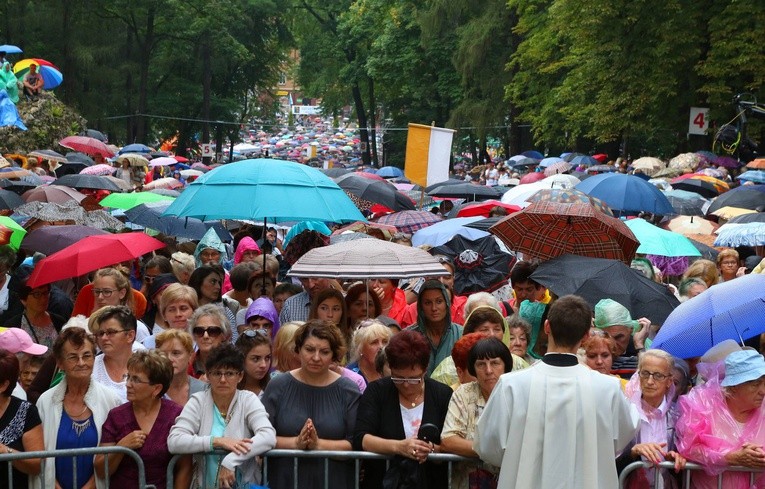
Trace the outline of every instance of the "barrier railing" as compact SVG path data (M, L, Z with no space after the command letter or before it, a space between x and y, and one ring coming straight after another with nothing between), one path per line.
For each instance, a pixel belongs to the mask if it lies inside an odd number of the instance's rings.
M330 459L354 460L354 489L360 489L360 464L362 460L385 460L389 463L394 457L393 456L361 451L335 451L274 449L263 454L263 477L264 483L268 481L268 458L294 458L293 469L294 488L298 489L298 471L300 459L324 459L324 489L330 489L328 464ZM428 456L428 460L447 463L448 477L448 484L447 489L451 489L453 464L458 462L473 461L479 460L451 454L433 453ZM167 488L173 487L175 464L182 455L175 455L169 463L167 471ZM228 452L216 451L217 454L224 455ZM214 452L206 452L198 455L209 455Z
M626 487L626 482L631 473L639 469L645 469L653 473L652 480L653 480L652 487L657 487L657 482L661 474L660 469L668 469L674 471L674 462L666 462L656 465L641 461L637 461L625 467L621 473L619 479L619 488L622 489ZM747 467L731 466L717 476L717 485L718 489L723 489L723 477L726 473L733 472L745 472L750 474L749 486L753 485L756 477L763 472L763 469L755 469ZM685 470L682 476L682 487L685 489L690 489L691 485L691 477L693 471L704 471L704 466L690 462L686 464Z
M138 468L138 479L136 482L138 489L154 489L155 486L146 484L144 463L140 456L134 451L127 448L115 446L101 447L70 449L61 449L45 451L22 452L18 451L11 453L0 454L0 462L9 462L7 466L7 489L13 489L13 475L11 462L17 460L37 458L45 459L52 458L72 457L73 469L73 487L81 487L84 482L78 483L77 478L77 457L82 456L92 456L100 454L113 454L118 453L132 458ZM55 481L48 483L45 479L45 470L43 465L40 476L41 480L41 486L45 489L55 486ZM109 469L109 457L105 457L105 470L108 475ZM107 489L109 486L109 478L107 477L105 481Z

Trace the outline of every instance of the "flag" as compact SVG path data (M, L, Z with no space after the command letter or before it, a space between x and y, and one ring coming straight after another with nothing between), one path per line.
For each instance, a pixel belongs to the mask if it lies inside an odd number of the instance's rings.
M405 176L412 182L424 187L447 180L448 176L452 141L454 130L436 127L409 123L408 130L405 165Z

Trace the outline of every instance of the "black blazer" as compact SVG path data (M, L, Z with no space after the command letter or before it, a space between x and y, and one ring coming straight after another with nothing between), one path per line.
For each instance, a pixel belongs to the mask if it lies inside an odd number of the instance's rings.
M363 450L362 443L364 435L369 434L386 439L403 440L405 436L401 415L398 392L390 378L386 377L368 384L367 388L361 397L358 409L353 444L354 450ZM439 432L442 430L448 407L453 392L450 387L426 377L422 425L429 423L438 426ZM423 471L421 481L427 481L427 487L438 488L447 487L447 464L439 464L427 462L421 466ZM380 489L385 471L385 461L364 461L364 474L361 487L365 489Z

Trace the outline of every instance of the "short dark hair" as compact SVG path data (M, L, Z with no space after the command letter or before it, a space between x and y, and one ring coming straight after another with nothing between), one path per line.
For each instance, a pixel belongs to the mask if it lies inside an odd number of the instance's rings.
M345 341L339 328L330 322L316 319L311 319L301 326L295 333L295 352L298 353L309 336L328 341L333 354L333 361L340 362L344 356L346 351Z
M592 325L592 307L582 298L575 295L568 295L560 298L553 302L549 309L547 320L549 321L551 333L556 345L564 347L573 347L583 340L588 333Z
M419 366L425 370L429 367L431 347L428 341L423 334L412 330L405 330L393 335L385 349L389 367L397 369L402 369Z
M0 349L0 384L8 380L9 383L5 390L0 393L3 397L10 397L16 387L18 380L20 368L18 359L15 354L3 349Z
M350 308L350 305L357 300L362 294L367 293L374 304L375 310L375 315L370 317L379 316L382 312L382 306L378 295L374 291L369 289L365 283L358 283L351 286L346 293L345 298L346 309Z
M503 361L505 374L512 371L513 363L513 359L509 349L502 341L494 337L487 337L481 339L473 345L468 354L468 362L467 367L468 371L472 376L476 376L475 364L476 360L499 358Z
M161 273L172 273L172 266L170 261L166 256L157 255L146 261L143 266L142 271L145 275L146 270L153 268L158 268Z
M135 369L143 371L151 384L158 384L162 386L162 389L156 398L161 398L168 390L173 377L173 368L172 363L166 355L158 350L154 349L152 350L141 350L134 352L128 360L127 365L128 369Z
M274 290L274 296L285 293L287 293L291 296L301 293L304 289L298 285L288 282L283 282L276 286Z
M526 261L518 261L511 271L510 276L511 284L530 282L536 287L540 287L540 284L530 278L534 271L535 271L539 263Z
M137 331L137 320L128 306L106 306L98 311L99 315L96 321L99 328L106 320L114 319L118 321L124 329L131 331Z
M66 343L70 343L77 349L81 348L85 343L86 341L90 343L91 350L94 355L96 354L96 345L95 338L84 329L80 327L69 327L63 329L54 342L52 349L54 357L59 361L63 360L63 350Z
M257 270L257 266L251 262L246 262L244 263L240 263L234 266L229 273L229 277L232 288L237 291L245 291L249 289L247 288L250 276Z
M224 367L225 368L231 368L241 373L244 369L244 357L238 348L228 341L225 341L211 350L205 363L205 371L210 372L216 368Z

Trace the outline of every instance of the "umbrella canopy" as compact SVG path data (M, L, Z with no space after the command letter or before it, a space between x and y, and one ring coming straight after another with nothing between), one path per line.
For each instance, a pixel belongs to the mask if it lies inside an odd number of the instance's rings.
M540 264L531 276L533 280L543 285L559 296L573 294L581 296L593 307L602 299L609 298L625 306L630 312L632 318L648 317L654 324L661 325L679 303L677 299L668 288L647 278L640 272L632 269L620 261L571 255L565 255Z
M323 221L301 221L291 227L282 240L282 245L285 249L293 237L294 237L306 230L312 230L327 236L331 236L332 232Z
M731 219L734 217L751 214L755 214L759 211L735 207L726 206L709 213L710 215L714 215L721 218L726 220Z
M350 170L345 168L333 167L334 168L323 169L319 169L319 171L331 178L336 178L353 172ZM191 167L194 168L194 166Z
M29 202L36 201L40 202L63 203L71 201L82 202L87 196L69 187L57 185L49 185L35 188L24 193L22 197L25 202Z
M765 245L765 223L753 222L754 223L736 224L729 223L720 227L717 232L717 237L714 242L714 246L726 246L730 247L749 246L753 247Z
M476 292L485 291L490 292L506 284L510 275L510 271L516 260L514 256L501 250L495 239L491 236L487 236L473 240L457 235L446 243L430 250L432 255L445 255L451 258L455 267L454 287L455 293L459 295L468 295Z
M115 155L110 148L103 142L94 138L83 136L70 136L59 141L59 145L91 156L100 155L104 157L111 157Z
M330 244L335 244L343 242L364 239L377 239L365 233L357 232L346 232L348 233L337 234L333 234L330 238Z
M50 255L76 243L88 236L109 234L108 232L90 227L79 225L59 225L55 226L46 226L35 229L25 236L21 244L22 249L32 252L40 252L46 255Z
M313 249L304 254L292 267L288 274L294 277L322 277L344 279L365 279L378 278L401 279L429 276L445 276L449 273L438 260L423 250L386 241L362 239L343 242Z
M749 185L735 188L717 197L708 208L707 213L712 213L724 207L731 207L754 210L765 209L765 185L758 185L748 186Z
M719 228L719 224L702 218L703 217L695 216L682 215L673 218L667 222L663 224L664 228L670 231L684 235L703 234L712 234Z
M81 163L87 166L95 165L95 161L91 157L86 154L76 151L66 153L65 157L69 163Z
M649 223L641 218L631 219L626 222L627 227L631 230L639 241L640 245L637 249L637 253L655 255L668 257L689 256L700 256L700 253L686 237L680 234L662 229Z
M179 163L175 158L171 157L160 157L158 158L152 159L148 166L152 167L152 168L160 166L170 166L175 165Z
M450 185L460 184L464 184L466 182L463 180L450 178L442 182L434 183L424 188L426 194L433 190L441 186Z
M23 199L19 195L14 192L4 189L0 189L0 209L12 210L24 204Z
M580 203L591 204L597 209L610 216L614 216L612 212L604 202L597 198L588 195L576 189L570 188L546 188L536 192L526 200L530 203L540 202L575 203Z
M745 165L747 169L758 170L765 170L765 158L760 158L753 160L748 163Z
M170 177L163 177L165 178L160 178L148 183L143 185L143 189L147 190L160 189L174 189L183 187L183 183L177 179Z
M106 164L99 164L91 166L87 166L83 168L79 171L79 174L84 175L95 175L99 176L112 175L116 169L110 165ZM67 175L70 173L65 173L59 176Z
M548 176L541 172L532 172L526 174L521 177L519 181L519 185L532 184L543 180Z
M201 239L210 228L214 228L216 232L222 241L232 241L232 236L218 221L210 222L204 222L195 218L182 218L163 214L171 203L167 202L150 202L137 205L125 211L125 215L132 223L155 230L167 235L197 240Z
M287 161L267 159L253 159L228 164L210 171L190 184L166 212L170 215L194 217L205 220L218 219L272 219L278 222L301 220L321 220L327 222L351 222L365 219L337 184L317 170L307 166Z
M53 182L53 185L57 185L79 189L105 190L113 192L121 192L125 189L113 181L99 175L72 174L62 176Z
M475 217L455 218L442 221L415 232L412 237L412 246L428 245L433 246L439 246L445 243L457 235L463 236L469 239L477 239L490 235L487 232L465 227L466 224L483 219L480 215Z
M74 201L69 201L61 204L45 202L32 201L21 206L16 209L16 213L28 216L42 221L51 222L58 222L71 221L75 224L101 229L121 230L124 226L122 222L102 210L87 211Z
M423 228L430 226L443 220L441 216L432 213L428 211L421 210L419 211L404 211L382 216L377 219L377 223L386 225L395 226L399 232L409 233L413 233Z
M738 168L742 165L737 159L729 156L718 156L718 157L715 163L718 167L734 168Z
M546 167L544 171L544 176L552 176L552 175L565 173L571 170L573 167L571 163L564 161L559 161L561 162L554 163Z
M532 204L523 210L501 220L491 228L490 232L499 237L510 249L535 258L548 259L566 254L615 259L627 262L632 261L639 242L622 221L604 214L589 204L571 203L538 202Z
M121 164L122 162L127 161L130 166L141 167L149 165L149 160L145 157L140 154L132 153L128 153L126 154L122 154L117 157L116 161Z
M616 173L609 173L594 176L576 185L577 189L587 194L600 199L606 203L611 209L626 212L639 212L643 211L662 215L673 214L674 210L667 199L658 188L644 180L635 176Z
M156 202L170 202L174 200L174 198L149 192L132 192L128 193L114 193L107 196L99 202L101 206L126 210L141 204Z
M759 223L765 223L765 213L761 212L753 212L736 216L730 219L727 223L734 224Z
M737 177L740 180L749 182L753 182L762 184L765 183L765 170L750 170L743 173Z
M137 143L133 143L135 144L130 144L125 146L121 148L118 154L122 155L128 153L135 153L148 154L155 150L143 144Z
M374 222L357 221L334 231L332 234L333 236L352 232L370 235L373 237L380 237L389 241L398 230L395 226Z
M391 166L384 166L377 170L376 174L384 178L399 178L404 177L404 173L402 169L397 167Z
M475 217L473 216L489 217L489 214L494 207L499 207L505 209L508 214L522 210L520 206L510 204L506 204L497 200L486 200L488 201L466 203L454 208L456 218L457 217Z
M669 315L654 340L651 347L664 350L679 358L690 358L700 356L712 347L727 339L732 339L738 343L765 332L765 324L762 320L765 315L765 298L762 293L765 288L765 274L752 274L716 285L680 305Z
M517 159L510 158L509 163L514 168L521 168L526 167L535 166L540 164L540 160L532 158L526 157L516 157Z
M703 180L691 178L685 178L678 181L673 181L672 184L673 189L682 190L696 193L705 198L712 198L717 197L720 193L714 185L710 182Z
M634 170L638 170L642 171L646 175L652 176L662 169L666 166L664 162L658 158L650 157L641 157L634 161L631 165Z
M414 210L415 206L412 200L408 197L397 191L395 187L387 182L374 180L362 177L356 173L350 173L334 179L338 186L344 190L364 200L374 203L382 204L394 211L409 210Z
M47 150L37 150L29 152L27 156L37 157L45 160L52 161L60 163L66 163L68 162L67 158L63 155L55 151L45 149Z
M564 161L566 161L561 158L557 157L548 157L543 159L539 162L539 166L543 168L546 168L553 164Z
M704 216L706 208L710 205L710 201L701 197L698 193L681 190L670 190L663 192L672 206L676 214L688 216Z
M541 160L545 157L544 156L541 152L534 150L528 150L521 153L523 156L534 159Z
M492 217L472 222L465 225L467 227L484 231L488 232L490 228L501 220L508 216L500 216L498 217Z
M53 254L38 262L28 280L28 286L37 287L63 279L80 276L103 267L130 260L152 251L163 248L165 244L143 233L132 233L97 235L85 237L76 243Z
M580 165L587 166L591 166L600 164L601 162L591 156L585 155L577 155L572 158L567 160L571 164L573 168Z
M0 226L10 229L12 232L9 244L14 250L18 250L23 239L27 233L27 232L24 228L9 217L5 216L0 216Z
M4 52L7 54L18 54L23 52L23 50L17 46L13 45L5 44L1 45L0 46L0 51Z
M454 198L461 198L470 201L493 199L499 198L501 194L497 192L494 188L483 185L479 185L467 182L457 183L458 184L443 185L439 186L428 192L428 195L435 197Z
M700 164L704 162L704 158L700 155L695 153L683 153L673 158L669 161L668 168L676 169L681 171L689 170L693 171L697 169Z

